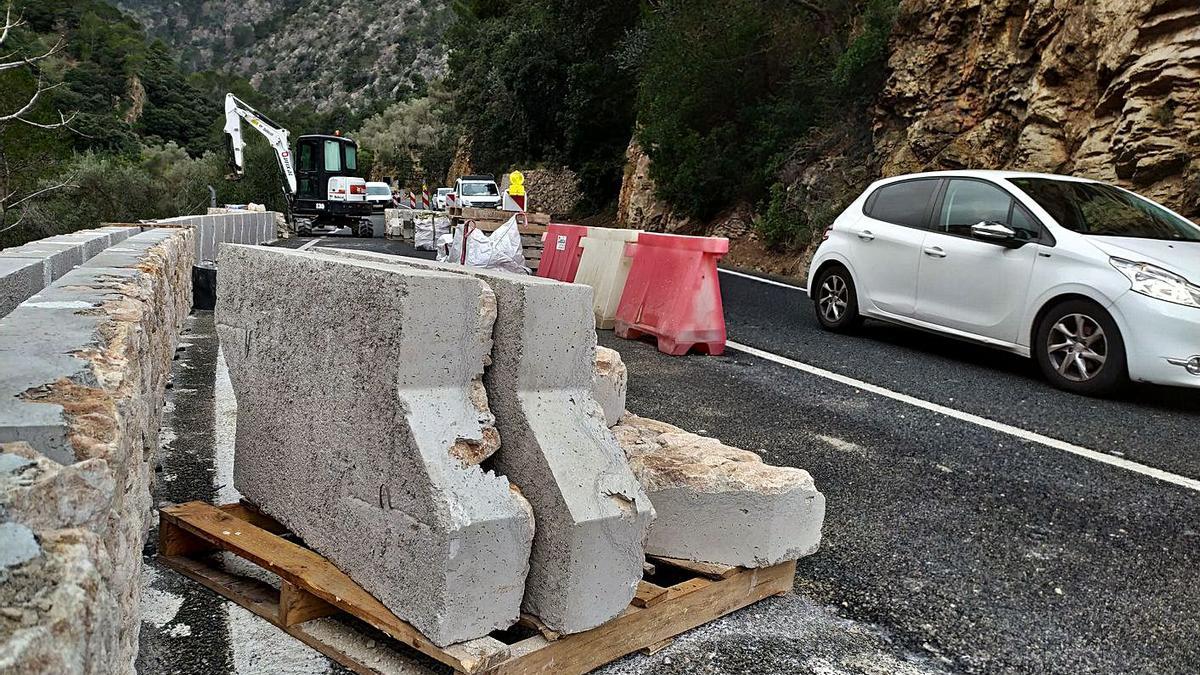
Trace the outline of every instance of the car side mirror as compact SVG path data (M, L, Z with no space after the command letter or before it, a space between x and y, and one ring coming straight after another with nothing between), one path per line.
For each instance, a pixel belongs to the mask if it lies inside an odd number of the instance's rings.
M1016 231L1005 224L994 221L986 221L975 224L971 228L971 233L974 238L998 244L1011 246L1024 244L1017 237Z

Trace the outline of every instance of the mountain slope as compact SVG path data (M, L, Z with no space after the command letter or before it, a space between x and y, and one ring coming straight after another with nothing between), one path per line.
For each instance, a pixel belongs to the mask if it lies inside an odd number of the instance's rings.
M261 91L287 106L309 105L321 112L342 104L358 111L376 103L397 100L443 74L447 58L441 37L451 15L444 0L190 0L115 0L116 5L137 17L154 36L162 38L180 53L184 67L191 70L213 69L249 79Z

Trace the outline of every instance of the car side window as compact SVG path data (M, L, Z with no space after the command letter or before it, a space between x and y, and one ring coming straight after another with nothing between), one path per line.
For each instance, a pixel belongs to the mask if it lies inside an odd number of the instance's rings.
M886 185L880 188L869 198L866 213L869 217L886 222L912 227L923 228L927 226L928 211L932 200L939 186L939 179L916 179Z
M989 183L975 180L952 179L948 183L936 224L936 230L953 235L971 237L971 227L979 223L994 222L1007 225L1016 231L1019 239L1030 241L1038 238L1039 228L1035 221L1007 192Z

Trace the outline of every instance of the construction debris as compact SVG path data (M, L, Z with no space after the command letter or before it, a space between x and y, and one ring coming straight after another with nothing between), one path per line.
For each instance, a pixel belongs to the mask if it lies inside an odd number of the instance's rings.
M628 414L612 430L629 458L630 465L653 502L657 516L645 546L649 555L744 567L764 567L810 555L819 548L825 508L825 497L816 489L812 477L802 469L766 465L757 454L725 445L716 439L703 437L662 422Z
M612 427L619 423L625 412L625 407L628 375L626 367L617 351L606 347L596 346L595 366L593 376L593 393L603 410L607 427Z
M481 379L491 346L497 299L487 284L464 275L316 253L229 245L221 247L217 323L239 406L233 483L243 495L292 530L398 615L439 646L479 637L512 624L519 615L534 529L530 506L505 478L479 466L500 444ZM321 293L294 294L293 279L303 279L321 289Z
M603 410L592 394L596 338L589 288L532 277L346 250L336 254L381 263L452 271L482 279L495 291L498 311L491 362L484 380L501 439L501 448L492 459L492 466L520 487L533 506L537 524L523 608L556 632L566 634L590 629L621 613L635 594L644 559L642 543L654 512L605 422Z

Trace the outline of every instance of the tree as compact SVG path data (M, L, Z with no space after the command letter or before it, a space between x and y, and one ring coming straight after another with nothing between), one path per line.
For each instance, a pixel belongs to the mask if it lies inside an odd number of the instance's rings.
M44 101L49 92L59 87L61 83L47 84L38 64L63 50L63 43L60 39L50 48L30 52L20 45L0 62L0 73L5 77L3 82L7 107L0 115L0 234L16 228L24 222L27 209L38 199L72 185L71 178L39 182L34 179L45 169L45 148L35 143L26 143L24 148L13 147L14 127L21 127L25 136L68 128L75 117L57 110L57 118L45 119ZM20 18L13 19L11 2L6 8L3 26L0 30L0 46L12 46L9 38L26 23Z

